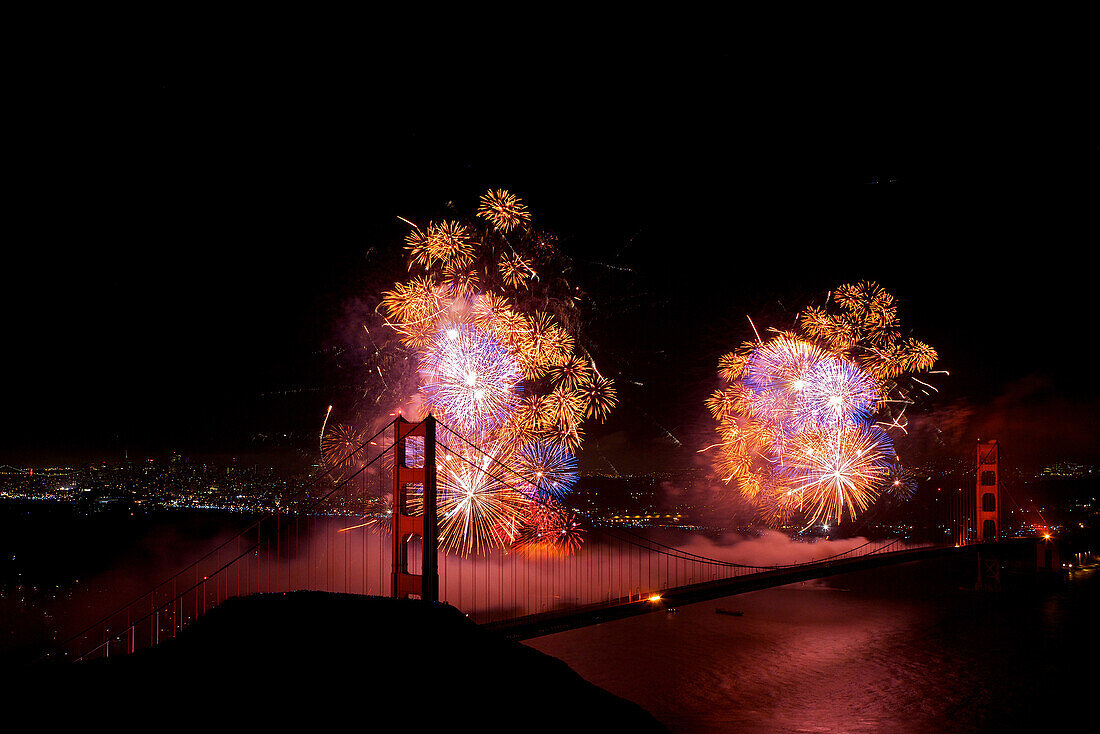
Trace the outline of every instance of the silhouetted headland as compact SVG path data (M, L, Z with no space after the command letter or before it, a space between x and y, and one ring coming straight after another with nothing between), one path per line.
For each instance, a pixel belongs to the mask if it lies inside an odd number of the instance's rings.
M208 612L174 638L152 648L88 663L33 666L22 681L37 702L66 701L62 716L153 721L167 717L183 722L253 725L333 725L374 722L387 729L406 725L419 732L425 726L473 726L479 730L534 729L668 731L643 709L585 681L563 662L480 627L448 604L310 591L235 597Z

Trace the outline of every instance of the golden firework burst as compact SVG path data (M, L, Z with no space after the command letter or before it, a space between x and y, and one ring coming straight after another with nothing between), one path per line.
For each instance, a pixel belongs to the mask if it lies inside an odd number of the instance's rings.
M613 381L598 374L593 371L576 388L584 407L584 414L588 417L603 422L617 403L617 394Z
M516 254L504 254L498 264L498 270L503 281L508 286L515 289L527 288L527 281L534 277L534 272L528 263Z
M495 191L491 190L482 195L478 209L477 214L491 222L496 229L506 233L517 227L525 225L530 221L530 215L525 204L518 197L506 190L500 189Z

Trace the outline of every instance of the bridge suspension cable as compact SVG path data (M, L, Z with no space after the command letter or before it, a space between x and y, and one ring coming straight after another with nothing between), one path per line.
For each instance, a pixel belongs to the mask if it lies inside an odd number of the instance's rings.
M216 554L229 545L261 527L264 522L280 516L279 512L269 512L238 533L232 536L144 593L90 624L61 643L63 649L91 631L138 604L147 597L152 597L155 592L182 577ZM305 511L306 515L319 506L337 491L387 453L392 445L383 450L358 470L340 481L327 493L314 501ZM291 502L298 502L315 486L332 472L339 462L334 462L299 489L291 498ZM196 583L176 593L167 601L131 623L129 627L134 626L195 590L200 582ZM203 578L203 582L227 569L242 558L255 551L264 541L258 536L256 541L244 551ZM394 424L392 420L371 437L366 439L345 455L344 459L355 455L371 444ZM285 528L280 521L276 528L276 535ZM96 652L94 648L80 657Z
M391 421L374 435L354 445L296 490L284 506L264 515L148 591L66 639L62 648L90 642L77 658L110 654L125 635L129 652L140 643L159 644L163 629L170 637L211 606L241 593L318 589L349 592L349 572L359 593L369 594L372 584L383 594L391 577L382 566L389 557L382 539L389 527L384 518L392 515L393 496L386 497L384 473L398 470L397 440L380 448L370 460L355 459L355 469L321 493L312 494L318 484L337 469L350 470L343 461L360 454L396 423ZM457 557L442 554L440 599L461 609L478 622L503 624L561 610L603 608L643 601L666 591L674 592L704 583L718 583L761 572L790 570L806 563L752 565L709 557L673 546L628 529L602 527L593 515L561 502L527 476L441 422L449 437L438 444L454 461L463 462L501 486L521 493L539 506L572 513L593 535L594 542L581 553L560 553L540 540L496 553L486 546L469 559L469 547ZM385 456L394 456L393 466L380 464L377 497L360 482L360 491L336 496ZM818 564L858 553L873 541L809 562ZM324 519L358 514L360 508L365 522L353 525ZM898 539L869 553L881 552L902 541ZM335 557L339 542L344 545L343 558ZM377 552L377 573L370 567ZM319 510L332 499L329 511ZM364 527L363 534L346 531ZM307 543L300 544L299 529Z
M571 512L587 521L590 528L601 532L620 541L663 555L699 563L724 567L757 570L775 570L797 566L802 564L750 565L712 558L674 547L625 529L618 529L618 533L630 536L636 540L620 537L610 529L599 527L590 515L568 504L562 503ZM474 444L466 438L443 423L439 423L444 429L487 458L493 463L515 475L520 481L529 485L536 490L532 494L534 501L545 506L551 506L542 497L537 485L514 469ZM509 482L468 460L458 452L454 452L455 456L479 471L484 471L488 476L509 487ZM828 557L815 559L815 562L830 560L849 554L874 542L869 540L863 544ZM883 548L892 546L902 539L897 539Z

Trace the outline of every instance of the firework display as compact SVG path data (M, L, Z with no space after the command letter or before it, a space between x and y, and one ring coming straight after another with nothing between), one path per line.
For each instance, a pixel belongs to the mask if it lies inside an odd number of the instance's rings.
M779 331L766 341L759 337L720 357L718 373L726 384L708 397L707 406L716 422L719 442L709 447L722 481L734 487L770 522L787 522L798 515L810 524L854 519L884 493L903 498L907 493L908 477L899 462L888 430L905 428L905 408L912 402L903 378L915 372L930 370L938 356L932 346L902 336L894 297L875 282L842 285L832 296L833 306L808 308L799 315L799 332Z
M592 355L581 343L580 291L564 280L571 267L552 234L535 229L527 205L510 191L497 190L484 193L472 217L419 224L403 219L410 227L404 242L409 278L382 292L378 311L406 354L388 359L389 372L414 366L415 384L396 407L410 421L433 414L442 424L437 455L440 548L466 554L502 548L570 553L580 546L582 534L577 518L560 504L577 480L575 453L583 441L585 421L604 421L618 400L613 380L598 372ZM338 467L337 449L347 446L343 429L324 440L323 456L331 466ZM391 377L378 368L382 380Z

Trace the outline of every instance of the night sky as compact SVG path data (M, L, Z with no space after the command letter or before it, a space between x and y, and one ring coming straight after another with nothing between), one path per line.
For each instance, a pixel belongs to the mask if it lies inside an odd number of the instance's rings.
M365 290L388 286L403 273L387 269L406 229L397 216L422 221L443 216L447 201L468 212L487 188L508 188L529 202L536 224L558 233L601 309L589 335L620 390L620 405L606 426L589 426L583 466L631 471L693 464L710 427L701 400L714 388L717 357L751 335L749 324L790 326L795 312L847 281L874 278L900 299L903 327L940 350L939 395L915 421L914 441L966 454L975 438L1000 438L1007 461L1093 460L1097 438L1094 326L1098 127L1071 85L1035 73L974 76L942 64L905 63L881 50L836 62L787 64L710 44L658 47L625 43L597 53L574 48L565 56L494 66L492 53L406 65L390 57L311 58L275 68L244 57L203 65L179 59L128 74L64 74L31 83L17 106L3 285L4 369L0 464L29 465L164 454L299 455L313 447L327 405L339 411L344 377L332 365L332 347L348 329L348 303Z

